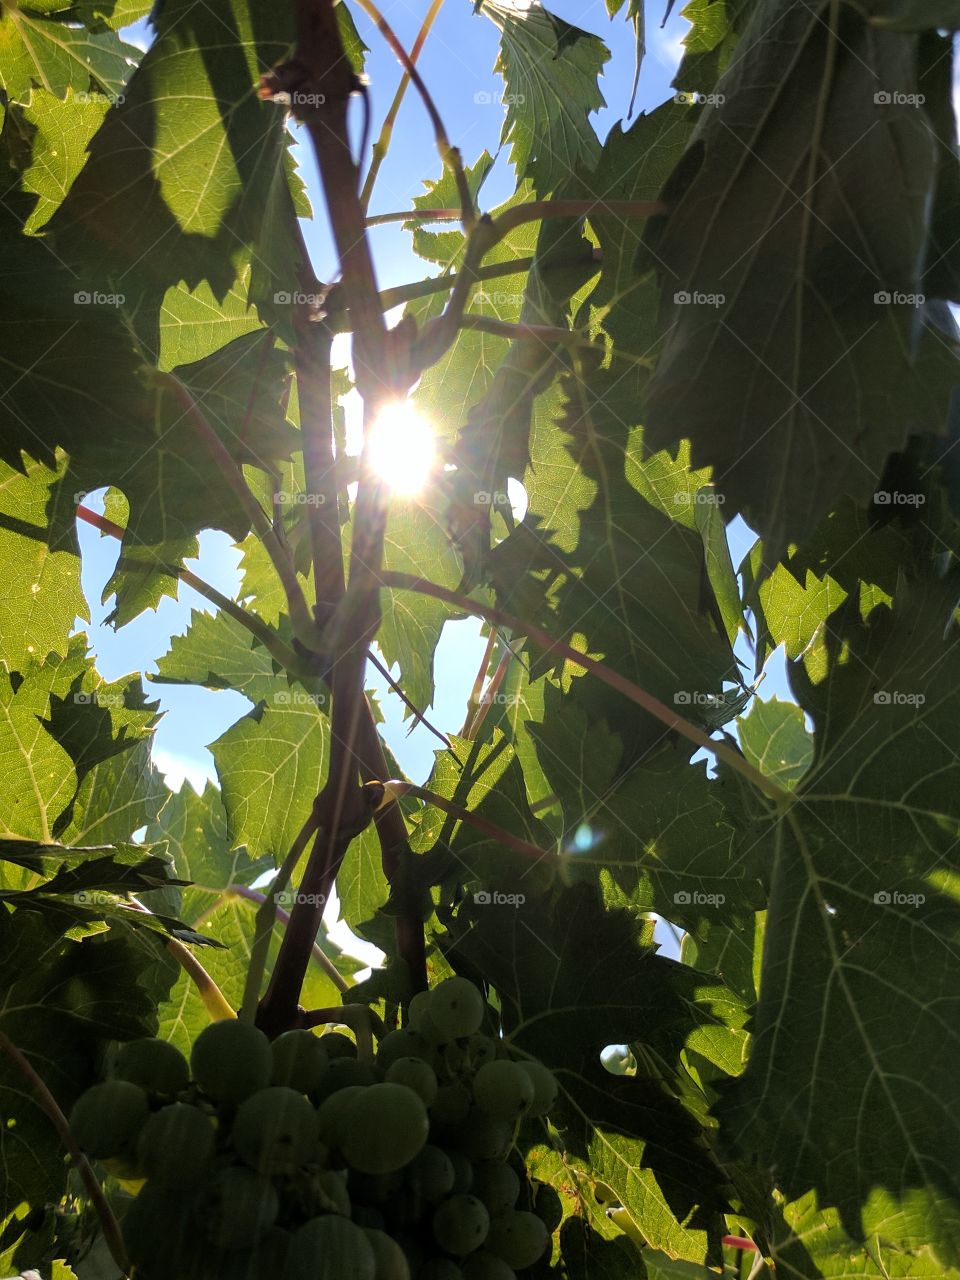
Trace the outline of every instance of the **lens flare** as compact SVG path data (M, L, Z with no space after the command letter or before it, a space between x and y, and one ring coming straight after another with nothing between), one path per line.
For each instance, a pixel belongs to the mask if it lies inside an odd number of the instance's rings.
M403 496L414 496L422 490L429 479L436 461L436 450L433 428L408 401L400 401L386 406L380 413L370 429L366 443L368 460L373 472L397 494Z

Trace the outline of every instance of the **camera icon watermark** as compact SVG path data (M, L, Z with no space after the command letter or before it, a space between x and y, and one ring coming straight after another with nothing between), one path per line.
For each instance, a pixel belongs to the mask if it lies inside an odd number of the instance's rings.
M81 290L75 292L73 296L74 305L105 306L119 307L125 304L125 295L119 293L108 293L97 290Z
M325 295L298 291L285 291L281 290L274 293L273 300L276 305L292 305L319 308L323 303Z
M272 95L271 101L279 105L294 109L315 109L326 104L326 95L317 93L305 93L298 91L278 91Z
M723 906L726 901L725 895L720 893L705 893L701 891L689 891L681 890L674 893L673 898L675 905L714 906Z
M693 493L685 490L674 493L673 504L679 506L700 505L723 505L726 500L725 495L711 488L705 487Z
M874 505L893 506L923 506L926 501L926 495L922 493L897 491L876 491L873 496Z
M673 101L678 104L691 106L695 105L720 106L726 102L726 95L716 93L706 94L696 91L678 91L674 96Z
M297 889L290 888L274 893L273 900L277 906L287 910L299 905L322 907L326 905L326 896L322 894L310 894L304 893Z
M726 705L727 695L723 693L706 692L695 690L679 690L674 693L673 700L674 704L680 706L704 706L712 708L721 708Z
M75 705L94 705L105 707L122 708L124 704L124 697L118 693L110 693L95 691L77 691L72 696L72 700Z
M327 702L327 696L323 693L311 693L301 689L279 690L272 695L271 702L277 706L311 706L315 708L323 708Z
M114 896L102 891L92 890L82 890L72 894L72 899L76 905L94 907L110 905L116 901Z
M478 891L473 894L473 900L476 905L502 905L518 907L524 904L526 900L526 896L522 894L510 894L496 891Z
M485 691L481 696L479 700L481 705L513 706L519 704L521 700L520 695L515 693L505 693L498 690L492 693Z
M274 506L320 506L325 504L326 498L324 494L295 491L280 491L273 495Z
M905 906L919 906L924 904L926 900L926 895L921 893L906 893L896 890L881 890L874 893L873 898L874 905Z
M674 304L680 306L706 306L718 309L726 303L726 296L721 293L710 293L693 290L681 290L674 293L673 298Z
M875 305L884 306L908 306L918 309L926 304L926 295L919 293L911 293L894 290L881 290L874 293L873 300Z
M924 105L926 101L925 95L916 93L905 93L900 91L878 90L873 95L874 104L882 106L901 106L920 107Z
M510 501L507 493L500 491L476 491L473 495L473 501L474 505L483 506L499 506L510 505Z
M86 91L81 90L74 94L73 101L80 104L102 105L104 103L114 106L121 105L125 100L125 95L121 93L115 94L108 92Z

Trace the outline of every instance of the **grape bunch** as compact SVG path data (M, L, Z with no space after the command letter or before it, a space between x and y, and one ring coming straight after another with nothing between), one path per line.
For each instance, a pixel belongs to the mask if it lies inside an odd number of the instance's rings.
M340 1032L287 1031L271 1044L257 1028L234 1019L210 1024L195 1041L189 1064L175 1047L153 1038L131 1042L120 1050L109 1078L82 1094L71 1113L70 1126L79 1145L115 1176L140 1186L122 1218L123 1237L138 1280L350 1280L510 1280L539 1261L547 1249L551 1226L530 1209L533 1193L514 1143L523 1120L546 1116L557 1095L557 1080L540 1062L513 1056L502 1041L481 1031L488 1010L479 989L458 975L413 998L407 1025L384 1036L373 1061L360 1058L354 1041Z

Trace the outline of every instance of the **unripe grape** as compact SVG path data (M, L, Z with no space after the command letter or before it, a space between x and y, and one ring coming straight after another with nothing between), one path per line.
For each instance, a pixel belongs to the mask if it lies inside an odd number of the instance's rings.
M137 1086L124 1080L112 1080L92 1086L77 1101L70 1114L70 1128L77 1143L88 1155L98 1159L119 1156L132 1149L139 1132L148 1119L149 1111L146 1093Z
M483 1244L490 1226L489 1214L481 1201L471 1194L452 1196L439 1205L433 1216L433 1233L437 1242L446 1252L459 1256L471 1253Z
M238 1108L231 1133L233 1144L240 1157L254 1169L266 1176L291 1173L310 1157L318 1137L318 1122L313 1106L302 1094L284 1086L271 1086L248 1097Z
M549 1237L547 1228L540 1218L529 1212L512 1210L493 1218L485 1248L500 1257L513 1268L520 1269L533 1265L544 1253Z
M272 1068L271 1044L265 1035L251 1024L234 1019L225 1019L211 1024L202 1031L193 1045L191 1060L193 1076L202 1091L216 1101L227 1104L237 1104L251 1094L267 1086Z
M347 1087L358 1086L366 1086L374 1083L377 1077L373 1066L368 1062L346 1056L339 1056L329 1061L322 1074L312 1096L319 1103L336 1092Z
M198 1217L212 1243L219 1248L234 1250L254 1248L277 1219L279 1208L277 1192L269 1181L251 1170L240 1166L230 1166L218 1170L203 1187L198 1198Z
M356 1042L343 1032L333 1031L328 1031L321 1036L321 1043L328 1059L332 1060L339 1057L347 1057L356 1058L358 1054Z
M432 1064L434 1060L434 1051L432 1046L420 1032L411 1027L406 1027L391 1032L380 1041L377 1053L377 1065L385 1073L394 1062L403 1057L415 1057Z
M428 1016L430 1004L431 994L428 990L418 991L411 999L408 1008L408 1024L419 1030L420 1022Z
M454 1170L454 1183L451 1194L462 1194L472 1190L473 1178L473 1165L465 1155L457 1151L448 1151L447 1153Z
M427 1202L434 1203L442 1199L453 1191L455 1176L454 1167L447 1153L437 1146L427 1144L405 1171L405 1175L410 1185L416 1188Z
M288 1087L304 1094L311 1094L318 1086L329 1059L321 1038L304 1029L296 1029L284 1033L271 1043L272 1065L271 1084Z
M515 1271L499 1257L483 1249L463 1260L463 1272L464 1280L515 1280Z
M476 1033L470 1037L467 1046L469 1058L475 1072L486 1064L495 1060L497 1056L498 1045L494 1039L482 1033Z
M329 1148L340 1149L347 1131L351 1104L356 1097L366 1091L365 1086L353 1085L338 1090L324 1099L317 1111L317 1124L319 1137Z
M374 1084L351 1104L349 1125L343 1139L342 1150L351 1166L365 1173L387 1173L401 1168L416 1156L426 1143L429 1132L429 1120L422 1099L410 1089L397 1083Z
M376 1257L364 1231L348 1219L336 1214L312 1219L293 1233L283 1280L376 1280Z
M197 1107L177 1102L164 1107L151 1115L140 1133L137 1146L138 1159L143 1175L153 1184L171 1188L188 1185L203 1174L214 1153L216 1131L209 1117Z
M419 1095L425 1105L430 1106L437 1094L438 1086L436 1074L430 1065L420 1058L404 1057L394 1061L387 1070L386 1081L403 1085L411 1089Z
M536 1118L548 1114L555 1102L559 1091L558 1081L552 1072L541 1063L532 1059L519 1060L517 1064L530 1078L534 1091L534 1099L527 1112L528 1116Z
M440 983L432 992L429 1012L433 1022L442 1034L452 1039L469 1036L478 1031L482 1022L485 1008L483 997L473 984L461 976L453 976Z
M531 1076L517 1063L507 1060L495 1060L480 1068L473 1080L473 1092L478 1108L486 1114L492 1117L514 1122L530 1108L534 1099L534 1086Z
M444 1258L434 1258L425 1263L417 1274L416 1280L463 1280L464 1274L462 1270L456 1263Z
M134 1084L148 1092L172 1095L184 1090L189 1082L189 1067L184 1055L173 1045L157 1038L144 1038L124 1043L118 1052L114 1066L114 1077Z
M474 1167L473 1192L484 1203L492 1217L513 1208L517 1201L521 1188L520 1178L510 1166L496 1162L484 1162Z
M459 1081L449 1084L440 1086L430 1109L432 1119L443 1125L458 1124L465 1120L471 1109L471 1094L469 1089Z
M473 1109L459 1128L458 1147L473 1162L504 1159L512 1146L514 1135L513 1125L506 1120L488 1115L478 1109Z
M196 1224L192 1217L190 1197L182 1192L154 1186L148 1183L127 1206L122 1221L122 1236L127 1253L139 1273L151 1278L188 1274L197 1253L197 1239Z
M375 1280L410 1280L410 1269L404 1252L396 1242L383 1231L369 1228L362 1228L365 1236L373 1251L375 1259Z
M325 1170L316 1174L312 1182L312 1199L316 1206L315 1216L325 1213L334 1213L349 1217L352 1211L352 1204L346 1182L341 1173L331 1170Z

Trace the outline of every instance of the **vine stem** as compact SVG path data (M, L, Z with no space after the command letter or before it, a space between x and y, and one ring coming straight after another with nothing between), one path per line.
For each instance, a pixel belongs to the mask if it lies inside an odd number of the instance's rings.
M464 171L459 150L451 145L443 122L435 103L414 62L373 0L357 0L358 4L376 25L398 59L417 90L431 120L441 161L453 174L461 204L461 218L464 228L469 231L476 223L476 212ZM363 213L367 207L363 204Z
M212 1022L236 1018L236 1012L227 1000L219 986L202 964L188 947L178 939L169 938L165 941L167 949L180 965L194 983L194 984ZM135 897L130 895L130 908L143 913L152 914L150 910Z
M487 605L422 578L394 571L383 571L382 580L385 587L419 593L443 601L496 625L507 627L532 639L547 652L559 655L590 673L697 746L706 750L746 779L758 790L784 808L793 804L793 795L764 775L725 743L716 741L649 693L600 661L553 637L544 630L501 609Z
M466 738L480 705L480 698L496 642L497 636L496 628L491 627L486 643L484 651L468 701L465 719L460 735Z
M545 859L559 866L559 859L556 853L542 848L524 840L498 825L428 789L402 780L390 780L385 785L385 793L388 798L396 798L406 795L414 796L492 837L524 856L539 861Z
M312 956L342 994L350 991L350 986L327 955L315 941L312 948ZM245 886L232 885L223 891L222 898L236 897L261 906L266 902L266 895ZM289 924L290 914L277 905L275 911L275 920L285 926Z
M105 1241L112 1258L125 1277L129 1271L130 1265L123 1242L118 1222L88 1159L76 1143L65 1115L46 1084L20 1049L4 1032L0 1031L0 1048L10 1059L31 1088L41 1109L51 1121L79 1172L100 1221Z
M489 684L478 700L476 712L465 735L469 739L475 739L487 716L493 699L499 690L514 656L508 645Z
M373 145L371 163L362 188L360 200L364 213L367 211L379 171L388 151L395 122L411 79L405 67L393 100L384 120L378 139ZM424 18L419 32L409 52L410 64L416 64L431 28L443 4L443 0L432 0L432 4Z
M282 583L287 601L290 619L297 637L309 649L313 650L317 639L317 630L309 611L294 566L271 521L247 485L240 466L232 457L185 385L170 374L170 381L178 401L258 535Z
M300 656L289 646L264 622L186 568L158 565L166 572L182 581L236 621L258 639L282 667L296 674L316 674L305 670L304 663ZM81 505L76 508L76 517L107 535L122 541L125 532L123 527Z

